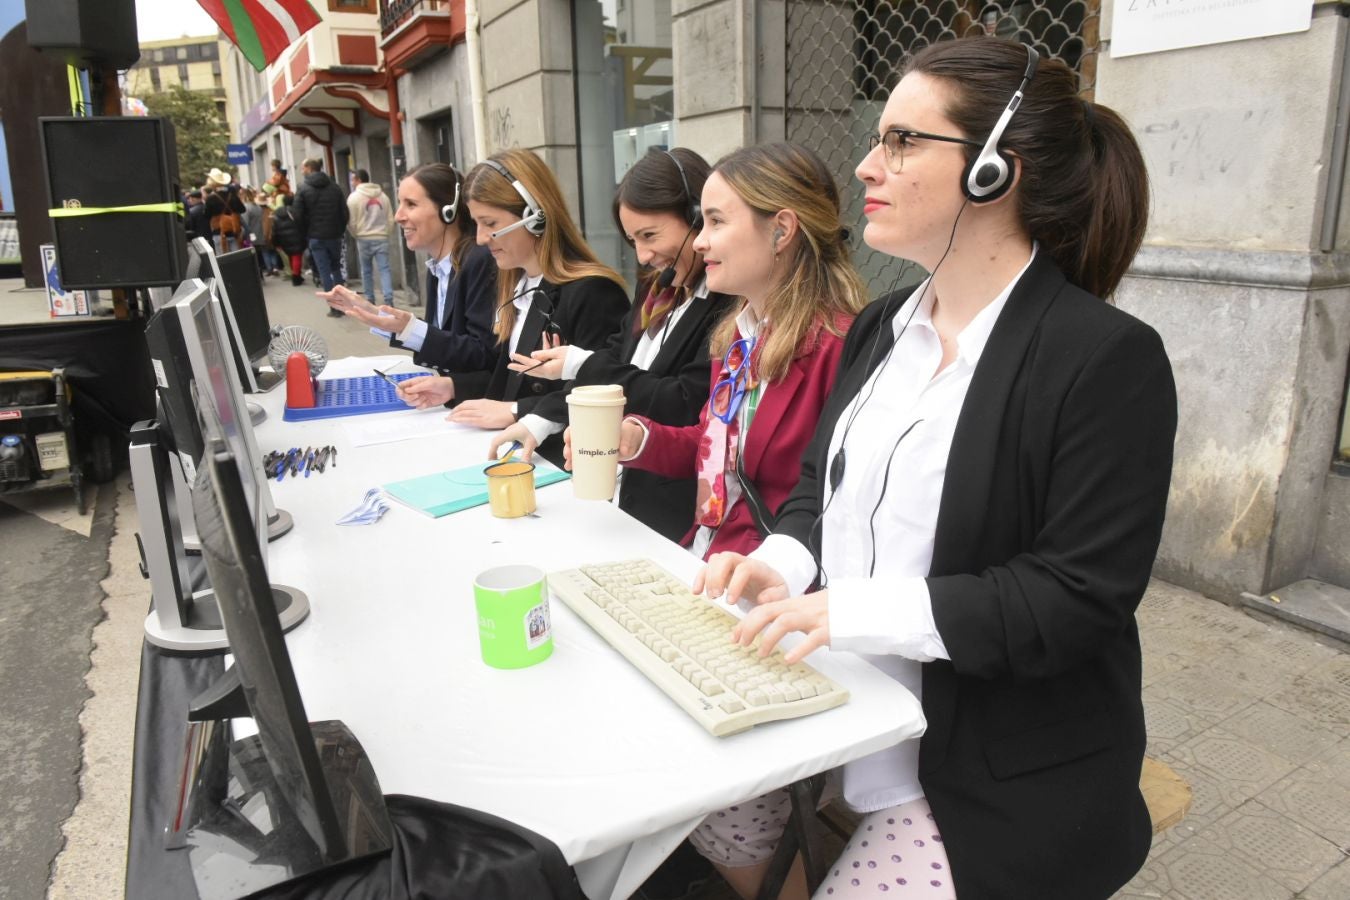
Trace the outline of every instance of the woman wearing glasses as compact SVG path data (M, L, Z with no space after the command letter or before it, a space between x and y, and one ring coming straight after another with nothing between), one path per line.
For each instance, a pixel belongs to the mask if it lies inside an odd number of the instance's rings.
M509 369L542 378L571 379L576 384L621 384L625 392L626 410L672 426L695 424L707 395L709 332L736 299L709 289L701 258L691 243L702 222L699 199L711 167L699 154L684 148L650 151L630 168L619 185L613 204L614 220L649 274L640 280L632 308L620 329L604 347L588 349L575 345L516 355ZM623 474L617 504L632 516L672 540L679 541L691 528L696 480L634 471ZM531 414L493 436L489 456L496 456L502 444L519 441L526 459L543 440L565 429L569 414L562 390L545 396Z
M732 637L771 648L789 631L805 632L789 661L821 646L858 652L919 695L928 724L923 738L843 766L844 799L866 816L816 896L859 897L919 884L930 898L1106 898L1133 877L1148 853L1152 828L1138 785L1145 740L1139 639L1134 618L1159 543L1169 486L1177 402L1168 358L1154 329L1106 303L1142 242L1148 211L1147 177L1140 150L1116 113L1078 97L1076 73L1057 61L1040 62L1021 44L984 38L936 43L915 55L883 110L878 139L856 170L866 192L866 244L922 265L933 274L919 289L872 304L850 334L837 384L772 537L750 558L731 553L713 558L694 588L756 602Z
M598 260L573 223L557 180L539 157L525 149L509 149L492 156L469 171L463 189L479 245L487 247L498 268L493 330L497 341L497 355L490 369L404 380L399 389L400 397L420 409L448 403L454 406L450 420L482 428L502 429L529 412L544 394L559 389L563 383L510 371L511 354L567 344L599 348L617 330L630 305L622 277Z
M320 293L331 307L389 334L390 346L412 350L414 363L443 371L491 370L497 359L497 339L492 329L497 288L497 267L486 247L477 247L459 173L449 165L435 163L418 166L399 183L398 208L394 218L409 249L429 255L425 317L387 305L378 306L340 285L328 293Z
M865 301L865 288L851 262L839 215L839 194L826 166L813 152L796 144L776 143L739 149L719 162L702 190L703 227L692 247L703 256L708 289L741 298L711 333L711 395L703 405L698 425L666 425L638 415L624 419L619 456L627 467L673 478L698 478L691 551L701 556L724 549L748 552L761 542L776 511L795 483L801 456L834 378L845 333Z

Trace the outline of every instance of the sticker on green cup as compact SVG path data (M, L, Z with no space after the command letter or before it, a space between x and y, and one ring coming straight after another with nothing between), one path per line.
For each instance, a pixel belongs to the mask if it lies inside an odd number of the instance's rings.
M474 581L474 592L478 621L481 653L485 663L496 668L508 669L525 667L549 658L553 648L550 615L545 574L540 568L524 565L508 565L487 570L479 574Z

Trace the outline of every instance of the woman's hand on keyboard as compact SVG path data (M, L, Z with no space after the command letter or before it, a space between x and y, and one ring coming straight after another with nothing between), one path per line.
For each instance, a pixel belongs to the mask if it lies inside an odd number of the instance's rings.
M758 652L761 657L769 655L784 636L793 631L804 632L805 638L784 655L783 661L791 666L819 647L829 645L828 590L823 590L815 593L779 601L764 603L751 610L733 629L732 639L743 646L749 646L757 635L763 634Z
M762 562L737 553L724 552L715 554L709 559L708 563L695 579L692 587L693 593L706 595L709 599L716 599L723 596L728 605L733 605L744 597L759 605L788 598L788 589L784 578L774 569Z

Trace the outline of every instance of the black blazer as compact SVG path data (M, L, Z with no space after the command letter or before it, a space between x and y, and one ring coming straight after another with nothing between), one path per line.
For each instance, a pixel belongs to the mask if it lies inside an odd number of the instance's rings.
M535 293L525 319L517 350L524 355L542 347L542 334L549 319L566 344L590 348L603 346L619 327L629 308L628 296L621 285L603 276L589 276L558 286L544 280L539 286L541 293ZM565 382L538 378L509 371L510 354L505 342L496 344L496 360L491 370L453 372L455 395L452 405L465 400L484 398L518 403L518 418L530 413L542 395L561 389Z
M435 274L428 274L424 318L429 326L421 348L413 354L414 363L443 372L458 371L491 370L495 364L497 339L493 331L498 267L486 246L475 246L465 254L461 266L457 267L447 288L444 319L435 322L439 281ZM398 348L405 346L393 336L389 345Z
M1151 823L1138 786L1146 736L1141 698L1141 655L1134 613L1146 587L1159 542L1169 487L1177 409L1171 368L1155 330L1069 283L1042 249L1007 301L974 373L950 449L928 584L936 627L952 659L923 666L923 708L929 724L920 746L920 777L950 860L956 893L963 900L1014 898L1081 900L1108 897L1139 870L1151 845ZM780 511L777 528L807 545L819 508L829 442L842 409L885 356L899 297L870 304L850 332L838 380L804 458L801 482Z
M708 347L710 330L735 303L735 297L716 293L694 300L672 328L647 371L631 364L642 335L633 330L647 289L640 283L633 307L609 342L584 361L573 384L593 385L622 384L626 398L625 413L646 416L663 424L678 426L697 424L701 408L708 400ZM642 470L626 469L619 493L619 507L672 541L679 542L691 527L696 503L696 478L670 478ZM566 389L543 396L534 407L533 413L555 422L567 423Z

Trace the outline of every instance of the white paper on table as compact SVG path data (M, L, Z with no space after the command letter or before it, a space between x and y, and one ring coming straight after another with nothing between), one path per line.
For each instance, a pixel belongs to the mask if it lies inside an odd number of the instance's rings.
M375 368L386 372L392 369L398 372L416 372L429 375L435 373L427 369L412 364L410 354L367 357L347 357L336 359L330 359L318 378L322 380L337 378L373 376Z
M374 416L353 417L342 422L347 438L354 447L359 447L441 435L451 431L474 430L467 426L445 420L449 412L443 407L425 410L412 410Z

